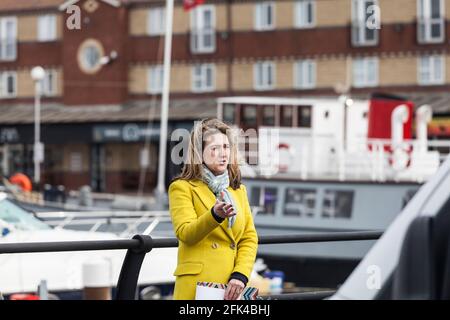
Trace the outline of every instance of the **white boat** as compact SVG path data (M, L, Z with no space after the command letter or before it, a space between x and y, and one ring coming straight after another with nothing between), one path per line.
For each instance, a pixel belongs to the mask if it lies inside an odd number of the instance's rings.
M388 227L423 184L433 176L449 153L450 141L427 139L427 123L431 120L432 112L430 106L416 106L410 101L398 97L383 95L374 95L370 100L354 100L346 97L334 98L219 97L217 114L219 118L233 125L240 133L240 151L244 155L242 161L243 182L247 187L250 203L255 215L255 224L259 235L276 234L346 231L384 231ZM301 285L334 287L340 284L369 250L376 241L352 241L329 243L287 244L260 246L258 254L271 266L282 268Z
M114 289L117 283L126 250L106 250L102 251L84 251L40 253L6 254L0 255L0 291L4 296L15 293L30 292L36 292L41 280L46 280L48 291L64 297L66 296L79 297L84 284L82 271L84 264L100 260L107 263L110 271L107 284ZM113 233L101 232L77 231L51 227L34 216L8 200L6 194L0 192L0 224L1 234L0 243L50 242L56 241L109 240L122 238ZM152 251L146 255L139 275L138 285L141 289L147 286L159 286L162 290L172 287L175 279L173 272L176 266L177 248L165 248Z

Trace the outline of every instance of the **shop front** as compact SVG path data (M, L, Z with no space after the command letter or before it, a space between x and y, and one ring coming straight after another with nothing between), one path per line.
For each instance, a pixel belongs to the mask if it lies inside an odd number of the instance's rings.
M44 161L41 167L41 184L61 185L65 186L66 190L76 190L85 185L91 186L92 190L98 192L124 193L137 191L150 192L156 186L159 137L159 124L149 127L145 123L132 123L72 124L43 124L42 129L42 141L44 145ZM2 176L8 177L18 172L23 173L32 178L34 174L33 153L34 134L33 125L24 125L0 126L0 172Z

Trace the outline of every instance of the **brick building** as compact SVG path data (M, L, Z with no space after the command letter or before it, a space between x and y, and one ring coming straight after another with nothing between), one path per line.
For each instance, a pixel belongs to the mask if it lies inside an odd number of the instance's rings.
M88 183L97 191L119 192L136 190L139 184L141 151L147 142L150 149L150 165L145 170L147 191L156 183L160 95L162 86L162 65L165 1L149 0L1 0L0 5L0 128L1 172L6 175L20 171L32 176L33 162L34 84L29 73L34 66L42 66L46 71L42 112L42 140L45 145L45 158L42 175L43 182L65 185L72 189ZM182 1L175 1L172 56L169 131L179 128L190 128L194 119L216 115L215 97L239 95L302 96L335 96L344 92L356 96L365 96L375 91L402 94L420 103L431 103L436 113L449 114L450 63L449 42L450 0L278 0L274 1L206 0L205 4L189 12L183 10ZM270 110L260 116L254 108L242 108L240 116L248 120L264 117L281 118ZM448 120L440 120L435 136L450 134ZM374 11L372 5L380 10L380 26L368 25ZM69 28L75 7L80 10L79 28ZM296 110L278 110L284 118L295 117ZM168 177L177 169L169 165Z

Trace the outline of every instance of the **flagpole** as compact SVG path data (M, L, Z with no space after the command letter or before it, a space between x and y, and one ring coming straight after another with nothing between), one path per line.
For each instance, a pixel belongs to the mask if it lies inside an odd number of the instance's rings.
M170 78L171 61L172 41L173 12L174 8L174 0L166 0L166 28L165 33L164 54L163 77L162 99L161 108L159 154L158 178L156 191L158 196L160 197L159 200L166 195L165 182L166 156L167 150L168 112L169 104Z

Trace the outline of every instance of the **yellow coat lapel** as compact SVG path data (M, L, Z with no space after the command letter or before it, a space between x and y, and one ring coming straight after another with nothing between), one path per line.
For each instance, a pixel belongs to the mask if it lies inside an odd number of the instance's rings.
M214 194L204 182L197 180L195 181L190 181L191 184L194 185L193 191L195 192L203 204L206 210L210 209L214 206L216 199L215 195ZM228 221L227 219L221 223L220 226L233 242L235 241L234 236L232 231L228 226ZM234 197L234 192L233 195Z

